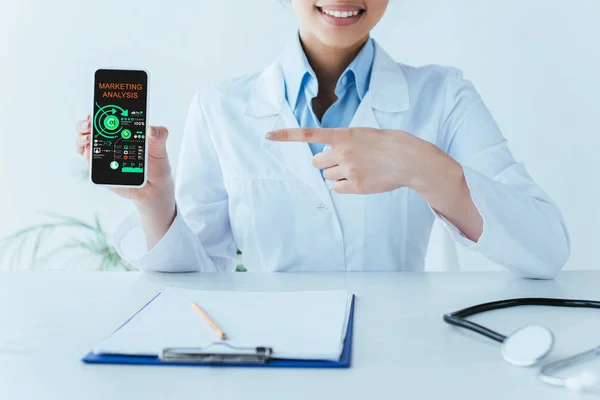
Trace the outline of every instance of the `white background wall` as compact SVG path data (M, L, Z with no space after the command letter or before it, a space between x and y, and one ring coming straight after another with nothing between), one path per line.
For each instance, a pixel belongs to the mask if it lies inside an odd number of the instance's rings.
M272 61L296 30L293 11L274 0L186 0L168 1L146 0L53 0L0 0L0 238L27 224L42 221L39 211L53 211L90 219L96 211L110 231L131 208L127 202L79 178L85 165L74 153L74 124L91 110L93 71L100 67L145 68L151 72L150 123L166 125L172 131L169 148L172 159L176 158L188 102L198 88L233 76L259 70ZM372 35L399 61L415 65L434 63L458 66L476 84L510 143L516 158L525 161L531 174L561 207L571 231L574 252L567 268L579 269L598 268L596 257L600 237L599 170L600 129L597 120L600 115L600 52L597 41L600 36L600 3L596 0L392 0L387 13ZM462 269L490 269L495 267L478 255L460 251ZM442 266L440 248L436 240L429 258L430 268ZM83 259L73 267L88 267Z

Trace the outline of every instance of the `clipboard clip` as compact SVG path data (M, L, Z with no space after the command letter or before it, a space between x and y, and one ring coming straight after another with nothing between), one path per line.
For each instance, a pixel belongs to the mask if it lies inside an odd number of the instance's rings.
M207 346L199 348L165 348L159 355L159 359L164 362L223 364L239 364L243 363L258 364L263 364L269 361L272 355L272 348L268 347L237 347L225 342L216 342ZM221 347L222 351L215 350L216 347Z

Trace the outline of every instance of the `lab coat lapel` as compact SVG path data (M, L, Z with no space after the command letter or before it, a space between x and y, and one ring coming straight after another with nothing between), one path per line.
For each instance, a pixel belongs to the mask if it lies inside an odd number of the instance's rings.
M375 53L369 89L372 95L371 102L372 108L383 113L388 113L392 115L404 112L410 108L410 97L407 79L402 66L395 61L376 41L375 43Z
M261 147L278 160L283 167L287 169L314 192L324 205L328 207L334 207L329 192L319 170L312 166L312 153L307 143L277 142L266 140L263 136L270 130L298 128L299 125L285 97L285 82L278 60L260 74L250 94L246 108L245 115L255 118L255 123L261 142Z
M360 104L350 124L350 127L360 127L378 129L389 128L381 125L377 118L378 115L388 121L401 116L403 112L410 108L409 94L407 80L401 66L397 63L375 42L375 53L371 78L369 89Z
M376 119L372 105L372 91L368 91L365 95L358 108L353 118L350 123L349 127L358 127L380 129L380 126Z

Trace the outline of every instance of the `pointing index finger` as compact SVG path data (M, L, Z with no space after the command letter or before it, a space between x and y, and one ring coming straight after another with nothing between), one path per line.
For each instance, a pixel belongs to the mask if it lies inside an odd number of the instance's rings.
M265 138L272 141L289 142L300 142L324 144L328 144L332 145L335 144L336 140L339 136L342 129L334 128L294 128L290 129L283 129L270 132L266 134Z

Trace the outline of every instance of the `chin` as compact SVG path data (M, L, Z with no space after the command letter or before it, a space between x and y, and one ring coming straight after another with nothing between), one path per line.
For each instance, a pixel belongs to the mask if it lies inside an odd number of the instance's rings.
M321 42L328 47L338 49L345 49L354 47L357 43L361 42L364 38L368 36L368 32L364 33L360 32L352 33L338 29L334 28L335 29L329 29L325 32L319 32L315 35L319 40Z

